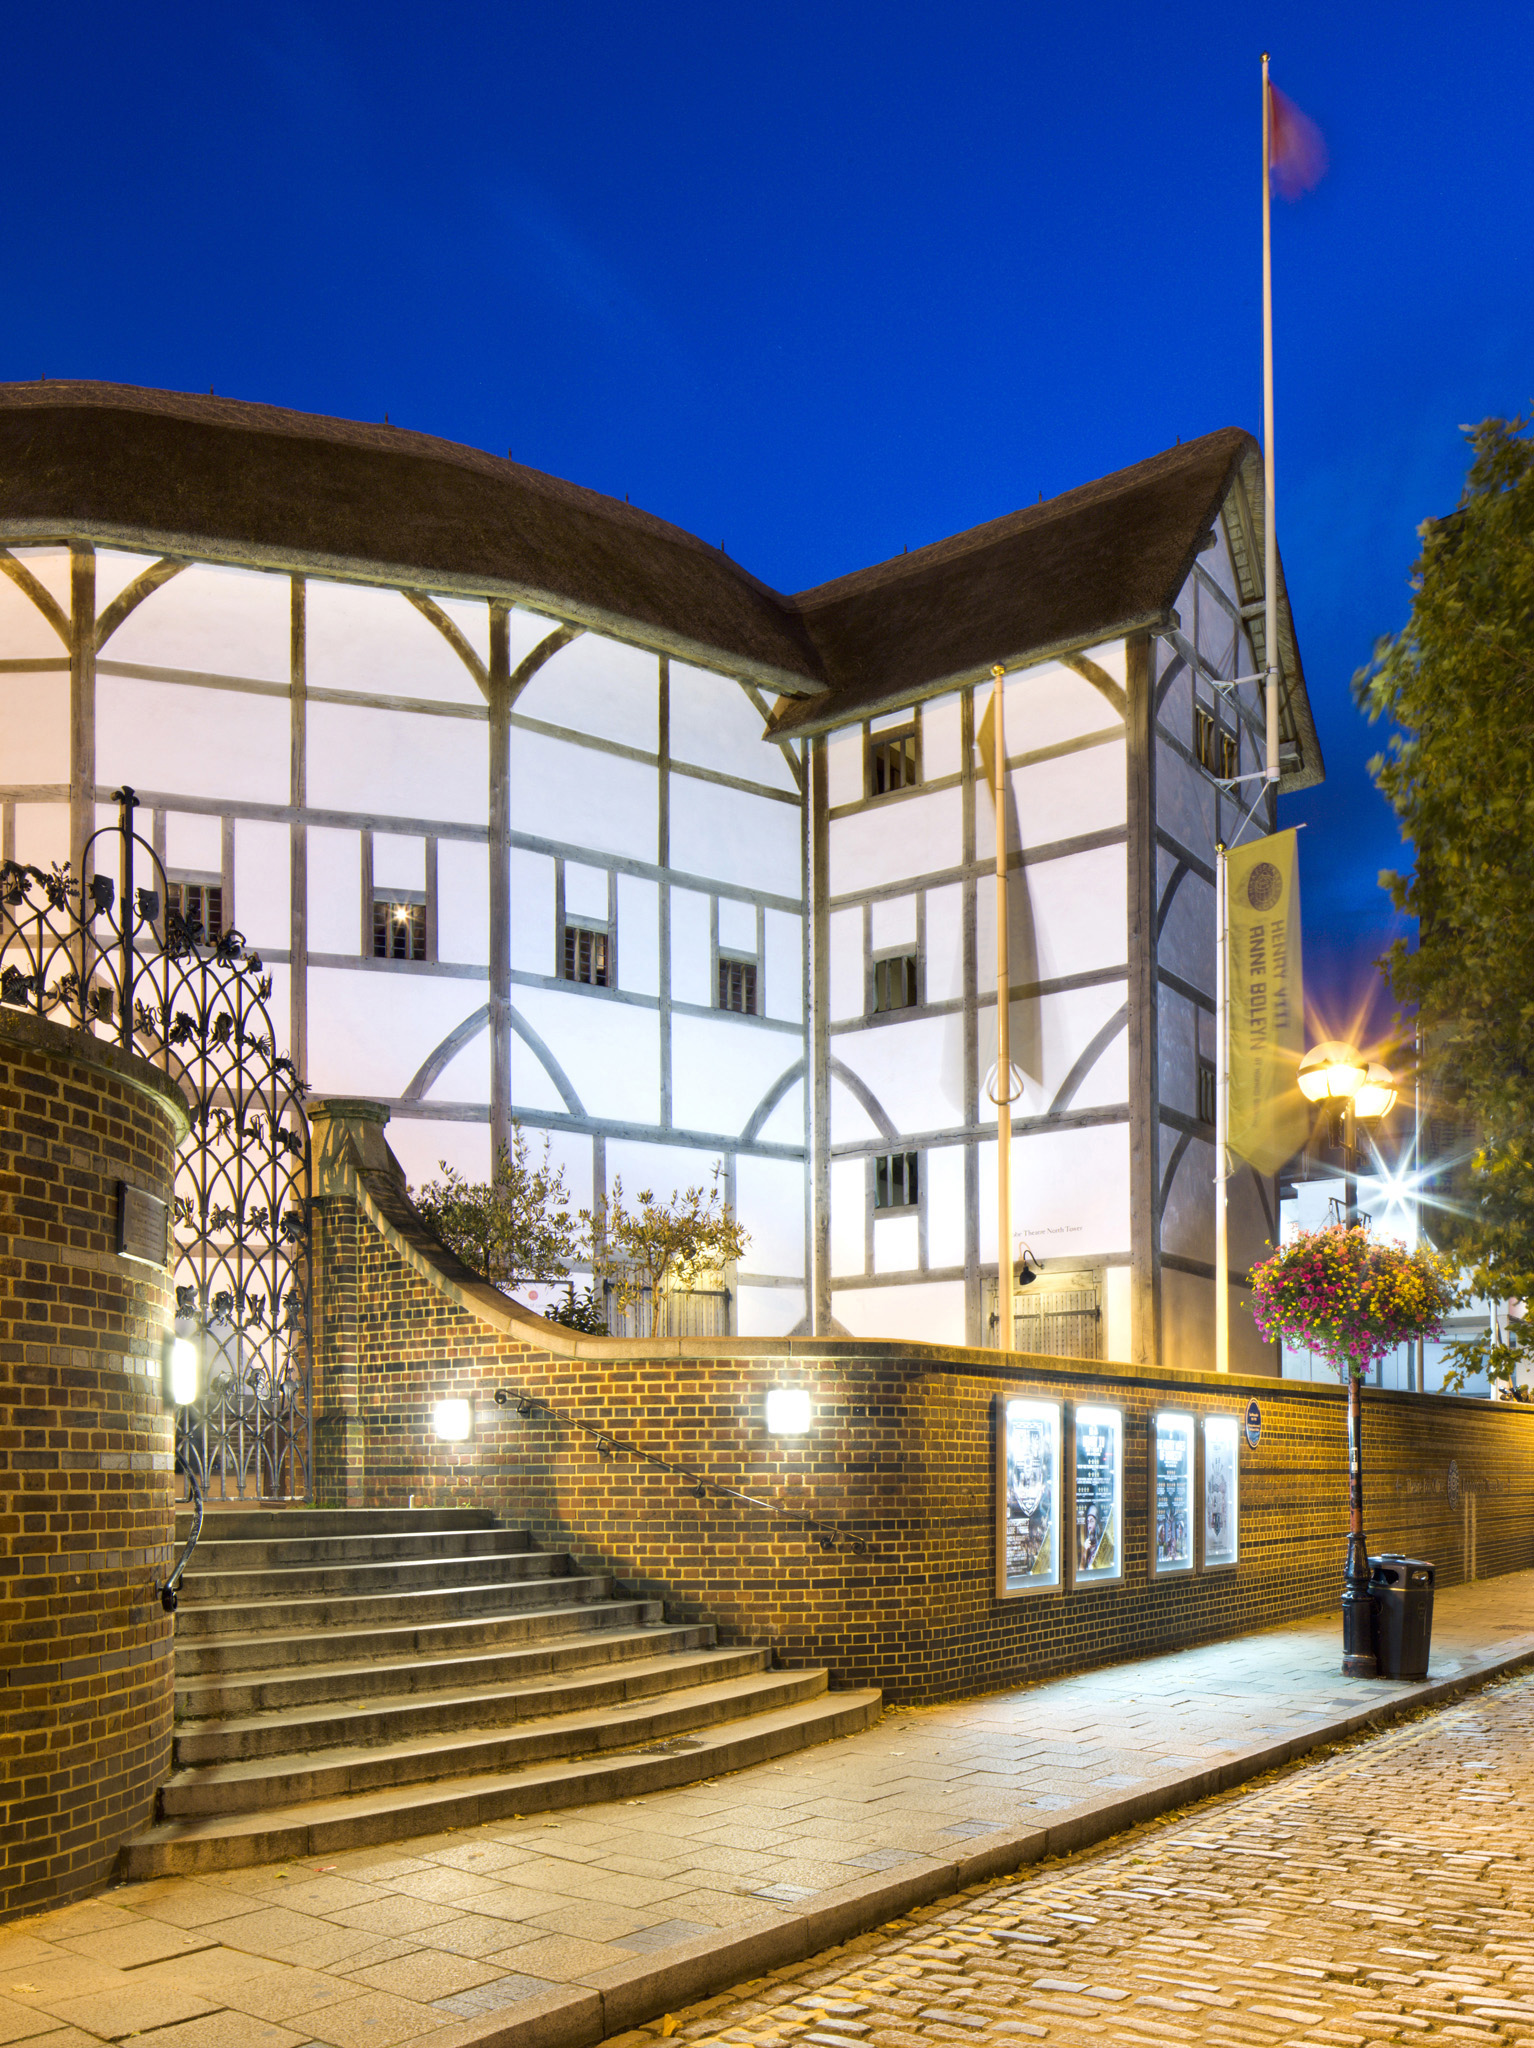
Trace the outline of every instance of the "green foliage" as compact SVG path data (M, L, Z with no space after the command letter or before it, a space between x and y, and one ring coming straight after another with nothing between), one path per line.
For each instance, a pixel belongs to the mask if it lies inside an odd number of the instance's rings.
M1413 870L1380 877L1397 908L1418 921L1417 944L1397 943L1387 960L1393 993L1418 1011L1425 1084L1435 1114L1466 1128L1465 1156L1449 1185L1450 1202L1434 1214L1432 1237L1469 1269L1474 1292L1497 1301L1534 1296L1534 949L1526 940L1534 897L1534 440L1529 419L1491 419L1468 431L1473 457L1459 509L1422 525L1411 617L1403 633L1379 643L1373 663L1354 678L1355 695L1371 717L1392 719L1398 730L1371 769L1416 854ZM1465 1343L1467 1369L1508 1376L1512 1348L1487 1339Z
M637 1210L625 1206L621 1179L616 1179L602 1219L582 1211L582 1221L590 1235L592 1266L597 1276L611 1281L622 1308L635 1308L648 1290L654 1306L653 1335L666 1335L671 1301L741 1256L751 1240L723 1199L720 1184L723 1163L716 1163L711 1190L696 1186L672 1195L670 1206L658 1203L652 1190L640 1191Z
M608 1323L604 1298L597 1288L589 1287L577 1298L574 1283L568 1283L564 1301L556 1299L544 1311L546 1319L581 1333L603 1335L608 1334Z
M442 1177L410 1193L417 1210L446 1245L477 1272L505 1292L521 1284L562 1278L580 1256L584 1246L577 1218L571 1214L563 1168L551 1168L547 1136L540 1164L531 1166L527 1141L519 1125L514 1124L510 1149L503 1147L491 1183L472 1183L442 1160L439 1164Z
M1443 1391L1461 1392L1472 1379L1484 1375L1493 1383L1513 1384L1518 1367L1534 1364L1534 1332L1520 1317L1509 1321L1504 1338L1493 1337L1489 1329L1473 1337L1455 1339L1444 1347ZM1517 1398L1528 1399L1527 1386L1515 1387Z

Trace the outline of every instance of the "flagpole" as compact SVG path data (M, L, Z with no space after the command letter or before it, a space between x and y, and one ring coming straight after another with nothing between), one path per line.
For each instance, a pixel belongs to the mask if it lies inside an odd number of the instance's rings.
M997 1006L998 1330L998 1349L1011 1352L1015 1345L1010 1154L1011 1138L1010 983L1006 811L1006 752L1004 718L1004 667L993 666L993 773L996 857Z
M1272 311L1271 192L1272 99L1269 78L1269 55L1262 53L1262 303L1264 402L1264 642L1266 733L1266 779L1270 785L1279 779L1279 702L1277 638L1277 564L1274 462L1274 401Z
M1229 1097L1228 854L1223 842L1216 845L1216 914L1217 936L1216 978L1215 1217L1214 1293L1215 1307L1215 1370L1221 1374L1229 1371L1229 1272L1227 1195L1228 1183Z

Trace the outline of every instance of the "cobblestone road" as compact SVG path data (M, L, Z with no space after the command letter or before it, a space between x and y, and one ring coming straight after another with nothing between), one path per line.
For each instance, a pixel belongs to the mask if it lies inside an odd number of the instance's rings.
M918 1913L823 1957L619 2038L629 2048L663 2037L730 2048L935 2048L938 2043L1080 2043L1340 2044L1534 2041L1534 1676L1521 1676L1315 1762L1121 1838L1113 1845Z

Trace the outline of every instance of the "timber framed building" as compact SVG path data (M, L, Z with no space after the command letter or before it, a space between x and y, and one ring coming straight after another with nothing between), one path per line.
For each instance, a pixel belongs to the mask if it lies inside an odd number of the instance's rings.
M1263 666L1261 452L1245 432L1225 429L1030 509L795 596L778 595L707 544L629 505L431 436L215 399L87 383L0 386L0 853L44 866L73 857L126 782L188 915L242 932L269 964L297 1063L315 1091L384 1099L394 1148L417 1182L443 1157L479 1177L513 1120L549 1135L582 1204L620 1173L629 1192L705 1180L715 1158L752 1239L746 1266L728 1276L732 1326L746 1336L831 1331L994 1344L995 1117L984 1088L995 1051L992 812L974 741L993 662L1008 668L1014 1058L1026 1081L1014 1144L1014 1215L1043 1275L1019 1300L1018 1347L1196 1367L1209 1364L1213 1227L1213 849L1245 816L1262 762L1262 707L1250 677ZM1284 791L1323 775L1284 591L1278 594ZM1231 1191L1234 1277L1277 1235L1276 1185L1243 1168ZM1273 1358L1238 1318L1232 1367L1273 1371Z

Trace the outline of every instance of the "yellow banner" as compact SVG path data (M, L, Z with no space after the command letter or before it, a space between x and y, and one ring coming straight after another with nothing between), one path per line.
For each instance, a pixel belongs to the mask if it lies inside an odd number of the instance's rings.
M1290 830L1236 847L1227 857L1229 1048L1229 1148L1264 1173L1275 1173L1304 1145L1309 1129L1308 1111L1296 1083L1303 1048L1303 988L1296 832Z

